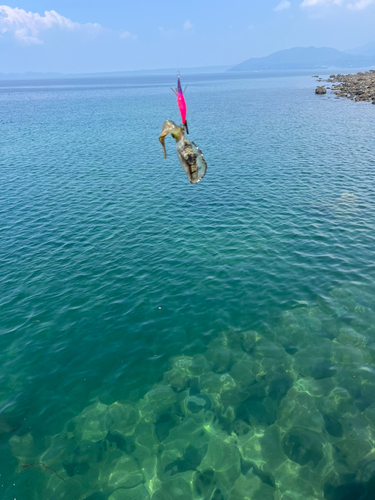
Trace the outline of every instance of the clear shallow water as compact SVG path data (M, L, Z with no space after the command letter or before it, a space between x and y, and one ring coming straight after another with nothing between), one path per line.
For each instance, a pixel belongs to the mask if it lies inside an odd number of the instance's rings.
M3 499L172 500L198 498L218 500L370 499L374 497L375 448L375 211L374 106L314 95L315 82L311 77L258 78L189 76L188 98L190 135L204 152L208 165L207 175L198 186L190 186L177 160L172 140L167 141L168 160L164 161L158 137L164 119L179 119L168 77L84 82L12 84L4 81L0 90L0 253L0 491Z

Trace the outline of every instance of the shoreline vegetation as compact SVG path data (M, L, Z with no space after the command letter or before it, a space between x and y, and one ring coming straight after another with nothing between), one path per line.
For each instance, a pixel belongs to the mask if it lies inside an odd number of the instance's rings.
M327 90L333 91L337 98L344 97L355 101L356 102L372 102L375 106L375 70L370 70L366 72L359 72L355 74L341 75L343 74L332 75L325 81L330 84L334 83L337 85L327 86L318 86L315 91L316 94L326 94ZM318 81L323 81L320 77Z

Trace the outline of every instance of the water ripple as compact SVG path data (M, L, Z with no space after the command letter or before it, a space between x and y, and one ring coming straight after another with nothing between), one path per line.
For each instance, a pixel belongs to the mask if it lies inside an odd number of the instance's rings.
M191 188L177 162L172 141L167 143L168 157L165 162L157 138L163 120L176 117L175 103L166 90L164 81L150 85L108 84L61 87L0 88L1 113L0 204L0 359L3 368L0 377L0 417L13 423L2 426L22 437L31 432L39 447L98 397L105 405L124 399L137 402L166 371L170 358L178 354L197 355L224 331L260 330L265 338L293 349L295 344L317 362L326 347L334 357L341 386L356 395L349 379L373 374L373 360L352 343L374 344L375 248L375 164L372 145L375 138L375 116L372 107L360 107L326 98L316 100L310 80L304 77L270 79L232 78L206 82L197 78L191 82L190 108L192 136L203 150L209 166L204 182ZM11 483L18 473L8 444L2 450L5 484ZM316 367L295 363L307 379ZM12 432L3 431L0 420L0 442L8 443Z

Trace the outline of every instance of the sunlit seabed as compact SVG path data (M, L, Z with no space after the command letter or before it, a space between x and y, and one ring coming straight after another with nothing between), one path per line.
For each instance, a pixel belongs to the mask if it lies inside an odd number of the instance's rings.
M161 123L175 112L164 95L164 85L58 89L7 89L0 93L1 103L10 110L1 119L6 158L1 160L3 196L0 200L3 292L1 299L0 448L1 496L6 500L189 500L369 500L375 497L375 364L374 206L375 166L369 143L375 139L374 111L348 103L315 98L307 78L232 81L191 80L191 103L206 112L195 128L210 169L195 191L187 183L175 157L165 164L157 137ZM148 142L150 133L141 134L146 108L156 140ZM228 122L228 112L246 116ZM214 119L222 128L211 130Z
M375 346L374 337L375 313L367 304L374 304L374 296L352 287L333 289L323 304L298 304L283 314L279 324L268 338L254 331L226 331L210 342L206 352L192 356L175 356L170 361L170 368L145 396L137 402L120 401L107 405L97 400L67 422L61 433L37 440L31 431L23 436L15 435L10 439L11 452L18 460L16 491L25 499L31 490L37 498L65 498L160 499L206 498L211 499L299 499L374 498L375 492L375 369ZM25 469L24 464L44 464Z

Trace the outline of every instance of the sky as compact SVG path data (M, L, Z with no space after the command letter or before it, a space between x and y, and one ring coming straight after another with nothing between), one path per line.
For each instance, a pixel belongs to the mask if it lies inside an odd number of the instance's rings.
M0 73L47 72L74 73L94 73L149 69L176 68L224 65L234 65L252 57L261 57L276 51L298 46L332 47L341 50L351 49L375 41L375 0L188 0L182 1L118 0L17 0L0 6Z

